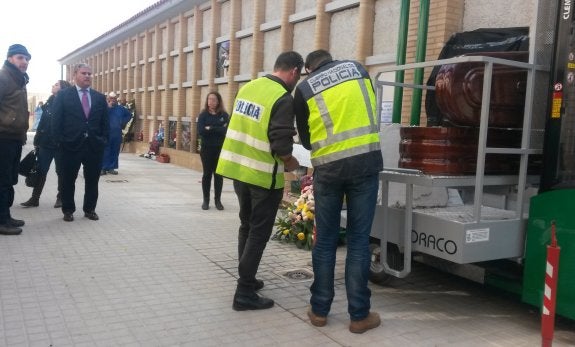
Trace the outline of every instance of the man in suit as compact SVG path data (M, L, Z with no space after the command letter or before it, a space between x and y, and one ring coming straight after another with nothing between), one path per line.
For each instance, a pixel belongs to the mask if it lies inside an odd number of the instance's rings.
M76 209L74 198L75 192L75 184L81 164L82 165L85 184L83 206L84 216L91 220L98 220L99 216L95 212L98 196L98 186L103 157L103 152L109 136L108 106L105 95L90 88L92 80L92 68L86 64L77 64L73 70L73 76L75 87L63 89L54 100L54 108L52 124L52 129L55 140L58 145L62 179L61 195L63 216L64 221L70 222L74 220L73 214Z

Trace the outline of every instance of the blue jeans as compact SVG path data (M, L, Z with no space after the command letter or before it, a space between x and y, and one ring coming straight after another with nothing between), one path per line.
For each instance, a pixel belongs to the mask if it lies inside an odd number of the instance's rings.
M373 175L346 179L326 180L315 174L313 184L314 190L315 208L316 239L312 254L314 280L310 289L311 293L310 301L313 312L320 316L328 316L334 296L334 271L336 260L336 252L339 236L342 203L345 195L347 207L347 223L346 227L347 251L345 270L345 280L348 304L348 311L351 320L355 321L365 319L369 313L371 292L368 286L368 280L371 257L369 249L369 238L377 200L378 184L378 174Z

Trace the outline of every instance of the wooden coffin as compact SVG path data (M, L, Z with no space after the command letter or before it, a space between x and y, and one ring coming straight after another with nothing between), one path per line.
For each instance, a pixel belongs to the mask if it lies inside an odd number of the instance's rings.
M416 169L431 175L470 175L475 174L478 148L479 129L470 127L459 128L451 127L404 127L399 130L401 140L399 145L400 157L398 166L402 168ZM485 162L485 174L518 174L520 156L516 155L500 154L487 154ZM490 129L488 132L487 147L519 147L521 140L521 131L516 129ZM532 171L537 169L536 157L532 155Z
M480 120L484 74L484 63L469 63L447 64L441 67L437 75L435 83L435 95L437 105L446 123L459 126L480 126ZM493 68L490 104L489 127L516 128L521 128L523 119L525 96L525 86L527 74L526 70L499 64L495 64ZM470 55L479 55L524 62L528 62L528 52L484 52Z

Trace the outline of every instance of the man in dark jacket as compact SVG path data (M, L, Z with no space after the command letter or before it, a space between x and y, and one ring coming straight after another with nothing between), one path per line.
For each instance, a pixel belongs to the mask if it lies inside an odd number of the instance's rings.
M91 220L98 220L99 216L95 213L98 197L98 187L104 149L109 137L108 108L106 97L102 94L90 88L92 80L92 68L85 64L78 64L73 70L74 87L67 88L59 92L54 101L52 125L52 132L55 140L58 145L58 153L60 164L60 173L62 177L61 195L63 216L64 221L70 222L74 220L73 215L76 209L74 198L75 192L75 184L80 167L83 166L83 172L85 187L83 206L84 216Z
M18 44L14 44L9 47L6 60L0 71L0 189L0 235L17 235L21 233L24 221L11 218L10 209L14 199L14 186L18 181L18 168L23 145L26 141L26 134L28 127L29 113L27 103L27 94L26 85L29 79L26 73L31 56L25 46Z
M38 176L32 191L32 196L27 201L19 204L24 207L35 207L39 206L39 200L45 184L47 176L52 160L55 160L56 172L58 175L58 192L54 208L61 208L61 177L59 167L59 159L56 155L57 149L57 145L53 139L51 123L53 114L52 109L54 100L56 95L60 90L71 86L69 82L62 80L58 80L52 87L52 94L42 106L42 113L34 138L33 144L36 149L37 159L37 172Z
M310 288L311 296L308 315L313 326L324 326L334 298L334 271L342 205L346 200L347 210L346 241L347 246L345 280L350 320L349 330L353 333L362 333L380 325L379 313L371 312L371 293L368 287L368 278L370 263L369 238L376 205L378 188L378 176L383 167L377 119L375 115L375 94L368 72L359 62L347 60L334 61L330 53L324 50L315 50L306 57L305 67L309 74L296 88L294 103L298 132L303 146L311 151L311 161L314 169L313 182L315 205L315 243L312 252L312 262L314 273L314 281Z
M300 77L303 61L299 53L291 51L281 53L276 60L273 73L251 81L242 87L237 95L216 171L220 175L234 180L233 185L238 199L240 223L238 238L238 279L232 307L236 311L268 309L274 305L274 300L256 294L265 284L255 277L264 251L271 234L279 205L283 196L284 178L284 170L293 171L299 167L299 162L292 156L293 138L295 134L292 91Z

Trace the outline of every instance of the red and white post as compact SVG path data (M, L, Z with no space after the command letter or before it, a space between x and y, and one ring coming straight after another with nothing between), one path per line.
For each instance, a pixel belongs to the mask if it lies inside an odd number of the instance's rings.
M555 220L551 222L551 244L547 246L547 257L543 300L541 322L542 347L551 347L552 345L554 330L557 287L559 262L560 248L557 244Z

